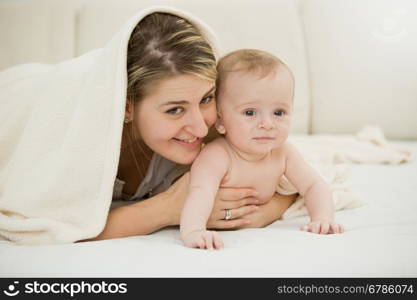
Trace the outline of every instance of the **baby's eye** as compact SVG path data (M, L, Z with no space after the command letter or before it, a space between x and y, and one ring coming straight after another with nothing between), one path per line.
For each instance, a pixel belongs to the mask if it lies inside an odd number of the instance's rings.
M167 114L176 115L177 115L183 112L184 110L184 108L180 107L176 107L172 108L166 111Z
M279 109L281 110L277 110L273 113L277 116L284 116L286 114L285 110Z
M211 95L209 96L208 96L204 98L199 102L202 104L206 104L211 102L214 97L215 96Z
M255 110L251 109L246 109L248 110L244 110L243 114L246 116L254 116L256 114Z

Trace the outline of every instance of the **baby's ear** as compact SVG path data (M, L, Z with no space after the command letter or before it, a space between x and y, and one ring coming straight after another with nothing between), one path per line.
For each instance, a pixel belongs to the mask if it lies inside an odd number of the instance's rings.
M219 133L224 135L226 132L226 130L224 126L222 118L220 114L218 114L217 121L216 119L215 126L216 128Z

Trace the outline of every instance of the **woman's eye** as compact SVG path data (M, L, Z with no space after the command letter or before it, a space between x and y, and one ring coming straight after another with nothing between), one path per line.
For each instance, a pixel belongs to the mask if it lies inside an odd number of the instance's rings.
M253 116L255 115L255 111L251 109L248 109L246 110L242 113L246 116Z
M174 107L174 108L167 110L166 113L173 115L177 115L183 112L185 110L181 107Z
M212 101L213 97L214 99L213 95L209 95L211 96L208 96L204 98L199 102L202 104L206 104Z
M283 110L278 110L274 112L275 115L279 116L283 116L287 113Z

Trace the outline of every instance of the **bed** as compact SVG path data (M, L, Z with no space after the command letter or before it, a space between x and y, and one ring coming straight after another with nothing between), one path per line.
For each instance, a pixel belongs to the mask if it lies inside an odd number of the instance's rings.
M307 221L307 217L301 217L279 220L265 228L222 232L226 247L221 251L207 251L187 248L182 245L178 228L167 228L150 235L100 241L71 244L42 246L17 246L5 241L0 242L0 277L7 277L417 277L417 197L417 160L408 163L397 165L369 164L350 164L352 190L363 198L366 203L361 207L338 211L335 217L346 226L346 233L338 235L317 235L300 231L297 229ZM417 142L402 142L401 144L417 152Z

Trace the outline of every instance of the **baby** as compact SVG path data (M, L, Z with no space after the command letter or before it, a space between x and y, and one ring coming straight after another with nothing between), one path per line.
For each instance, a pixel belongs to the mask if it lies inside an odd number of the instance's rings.
M316 171L305 162L299 152L287 140L292 116L293 106L294 78L288 67L276 57L264 51L244 49L232 52L219 60L217 88L218 119L215 125L218 132L223 135L205 146L193 164L191 170L189 192L181 215L180 230L182 239L186 246L204 249L223 249L223 243L218 232L206 230L206 224L211 212L219 186L226 187L250 187L256 189L260 204L264 204L271 199L276 190L278 182L283 174L294 185L299 193L305 197L305 201L311 220L301 230L324 234L344 232L342 225L334 223L334 211L331 190ZM232 219L231 210L225 210L225 220Z

